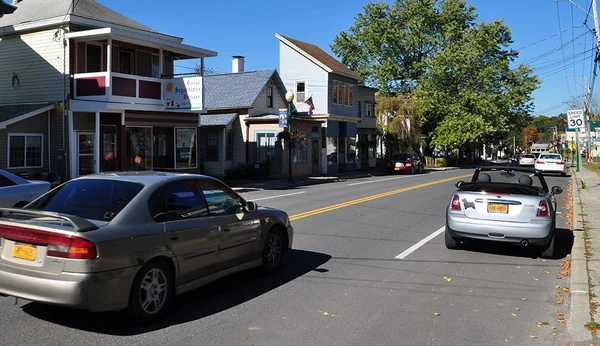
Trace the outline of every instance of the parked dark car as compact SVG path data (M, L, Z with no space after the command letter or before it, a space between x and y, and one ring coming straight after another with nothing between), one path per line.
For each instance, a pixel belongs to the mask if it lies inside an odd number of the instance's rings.
M424 171L425 160L421 156L416 153L401 153L393 156L387 165L387 170L388 174L399 173L408 173L412 174L419 173L423 173Z

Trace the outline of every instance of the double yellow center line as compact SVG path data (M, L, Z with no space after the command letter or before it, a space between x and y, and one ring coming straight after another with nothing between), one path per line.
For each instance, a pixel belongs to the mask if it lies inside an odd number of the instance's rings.
M458 176L429 182L417 185L407 187L375 195L370 196L333 205L289 216L291 221L297 220L324 213L358 204L390 196L409 191L430 186L447 182L466 177L472 176L472 174Z

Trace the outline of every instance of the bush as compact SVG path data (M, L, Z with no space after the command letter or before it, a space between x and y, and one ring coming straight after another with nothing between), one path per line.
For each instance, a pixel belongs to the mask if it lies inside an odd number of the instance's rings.
M57 181L53 181L50 184L50 186L49 190L52 190L61 184Z
M445 158L436 158L435 161L435 166L438 167L446 167L447 163Z
M240 179L247 178L252 176L254 171L254 166L250 164L241 164L236 166L227 168L225 172L225 175L227 179Z
M427 156L425 158L427 168L428 167L433 167L435 162L435 159L433 157Z

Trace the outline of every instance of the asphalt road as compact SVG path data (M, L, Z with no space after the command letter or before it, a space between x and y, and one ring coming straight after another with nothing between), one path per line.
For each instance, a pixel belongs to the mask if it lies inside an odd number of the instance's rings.
M540 260L526 248L480 243L459 251L446 250L440 230L444 224L446 207L456 182L472 170L444 171L412 176L382 176L281 190L249 192L243 195L261 205L283 209L291 215L296 232L294 247L282 272L267 276L251 271L241 273L180 297L172 315L161 324L142 328L129 328L120 313L93 314L0 297L0 344L5 345L350 345L564 345L570 340L566 326L558 322L568 311L568 300L559 305L562 287L568 287L568 277L561 279L558 270L563 260ZM559 198L559 209L562 213L569 178L548 177L549 185L561 185L566 190ZM570 249L570 239L564 230L566 218L558 216L565 256Z

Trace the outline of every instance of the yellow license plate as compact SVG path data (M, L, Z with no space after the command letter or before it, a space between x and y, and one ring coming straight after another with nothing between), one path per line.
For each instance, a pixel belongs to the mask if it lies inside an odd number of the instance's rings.
M13 248L12 256L15 258L18 258L27 260L34 261L36 257L37 249L35 246L24 244L15 244Z
M508 205L504 204L500 204L490 203L487 208L489 213L508 213Z
M399 167L395 167L395 170L398 171L401 169Z

